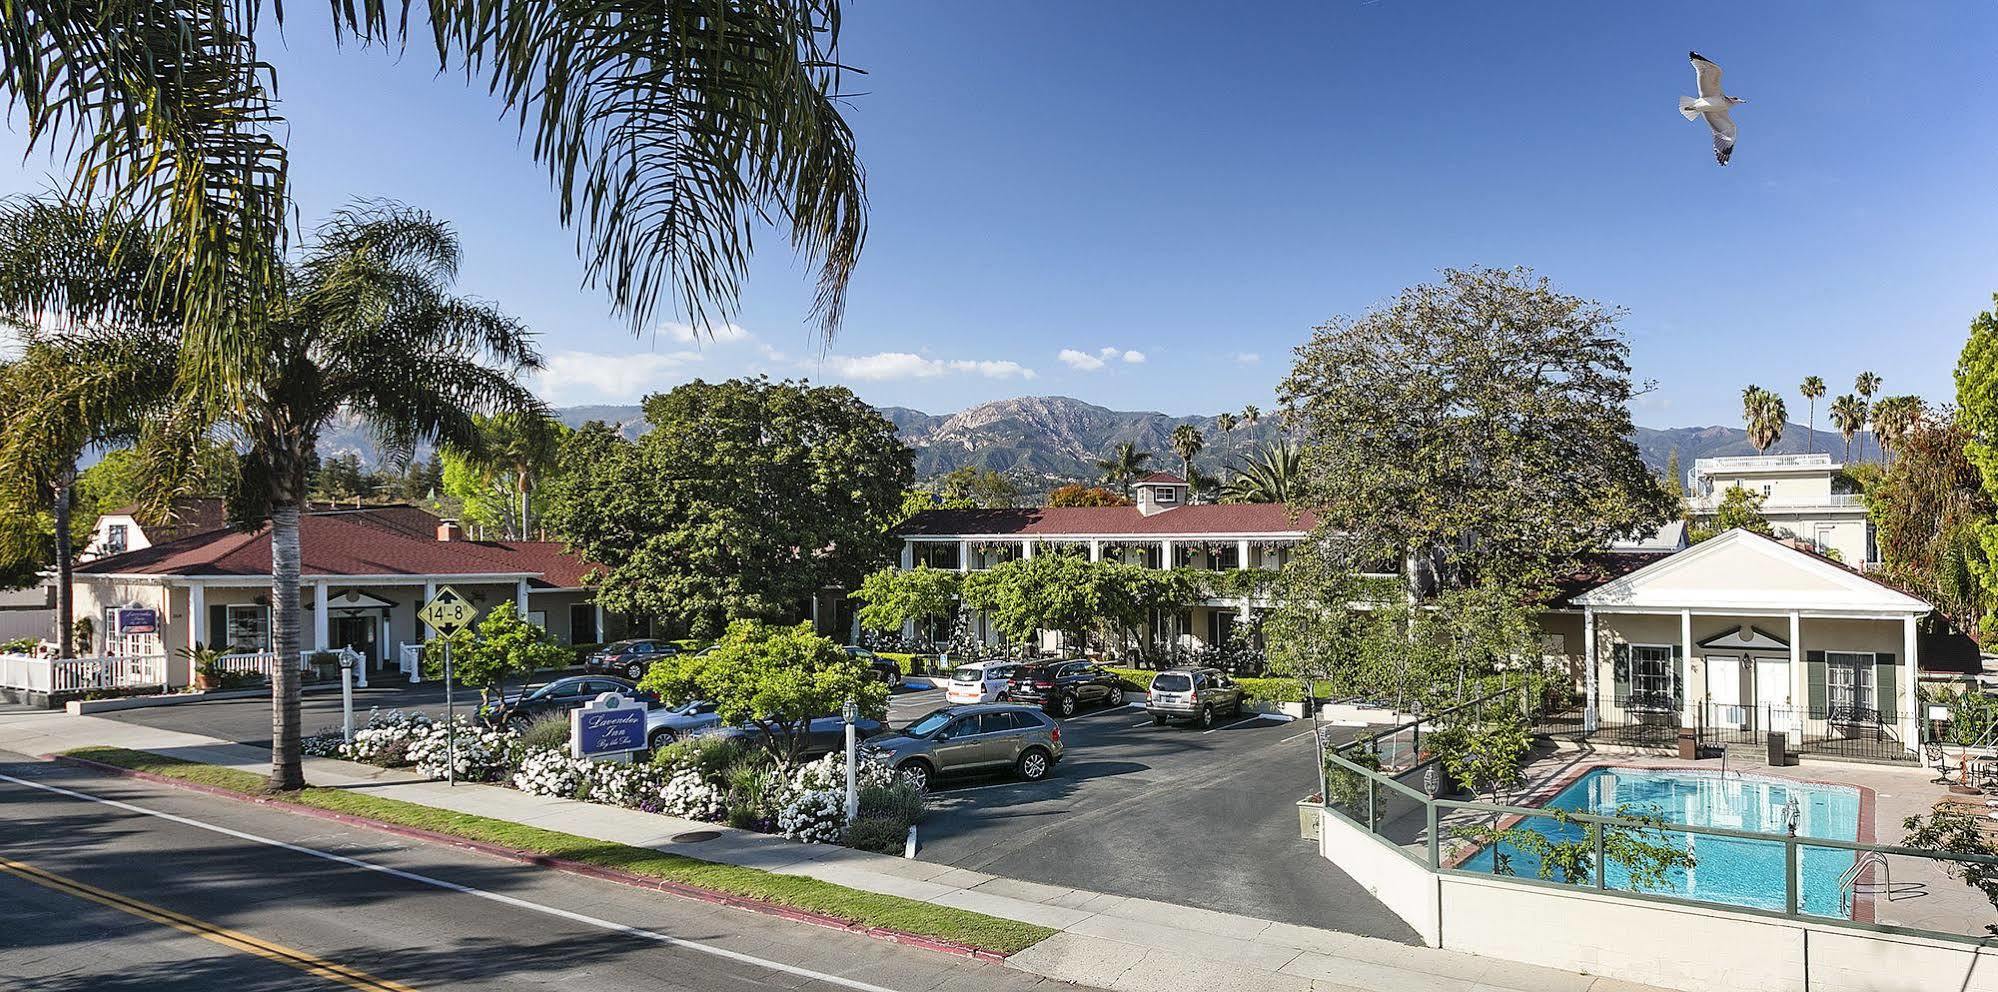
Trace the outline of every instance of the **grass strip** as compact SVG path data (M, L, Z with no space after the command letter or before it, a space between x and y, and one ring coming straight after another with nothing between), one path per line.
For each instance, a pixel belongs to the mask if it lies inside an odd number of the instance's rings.
M310 787L295 793L268 794L263 776L240 770L123 748L87 747L63 752L68 756L181 781L534 853L823 915L863 926L882 928L1001 954L1013 954L1058 932L1045 927L886 894L873 893L815 879L702 860L393 799L341 790Z

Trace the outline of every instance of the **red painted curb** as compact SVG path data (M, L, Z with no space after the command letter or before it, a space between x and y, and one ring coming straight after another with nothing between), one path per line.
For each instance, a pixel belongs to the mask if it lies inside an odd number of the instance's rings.
M432 843L461 848L512 861L641 888L893 942L995 963L1004 961L1008 955L946 940L887 928L869 926L823 914L741 896L447 834L289 802L276 797L254 795L61 754L43 755L45 759L110 775L136 779L362 827Z

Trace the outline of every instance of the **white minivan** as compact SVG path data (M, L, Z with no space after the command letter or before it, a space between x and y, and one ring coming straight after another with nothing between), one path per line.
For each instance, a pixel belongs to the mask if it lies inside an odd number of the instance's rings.
M953 704L973 704L1006 701L1010 680L1019 663L1008 661L985 661L958 666L952 673L946 685L946 700Z

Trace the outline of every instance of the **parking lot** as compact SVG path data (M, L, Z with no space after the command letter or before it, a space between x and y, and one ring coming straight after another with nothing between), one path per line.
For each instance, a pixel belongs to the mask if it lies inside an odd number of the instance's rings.
M1223 721L1207 732L1179 722L1156 728L1140 708L1084 710L1062 722L1064 757L1051 777L1031 784L1000 775L940 782L921 828L921 858L1012 878L1177 903L1409 942L1417 940L1412 930L1299 837L1295 802L1318 788L1310 724L1263 716ZM940 690L899 693L891 703L890 723L898 726L944 703Z

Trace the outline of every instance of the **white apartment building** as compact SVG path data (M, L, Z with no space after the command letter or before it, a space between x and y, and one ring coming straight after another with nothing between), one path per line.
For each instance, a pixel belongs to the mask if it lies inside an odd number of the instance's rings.
M1687 476L1687 505L1695 519L1710 520L1729 488L1737 486L1764 498L1761 511L1779 538L1798 538L1854 567L1865 568L1877 564L1878 558L1864 495L1849 490L1841 465L1829 453L1815 453L1708 458L1697 459Z

